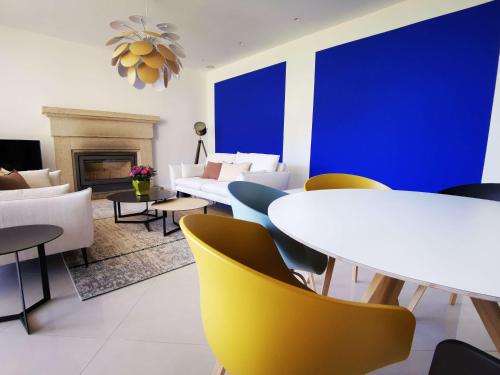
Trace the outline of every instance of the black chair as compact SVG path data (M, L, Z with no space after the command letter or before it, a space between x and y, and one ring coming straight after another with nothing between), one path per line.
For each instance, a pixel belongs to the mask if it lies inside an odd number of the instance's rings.
M481 183L479 184L469 184L452 187L440 191L439 194L442 194L474 198L497 201L500 201L500 183ZM416 306L422 297L427 288L427 286L419 285L408 306L408 309L413 312ZM456 303L457 295L458 294L452 293L449 300L449 305L453 305Z
M486 183L482 184L471 184L458 186L445 189L439 192L441 194L453 195L467 197L483 199L487 200L500 201L500 183Z
M500 374L500 359L499 359L468 344L457 340L450 339L441 342L437 345L430 368L429 375L479 375L496 375Z

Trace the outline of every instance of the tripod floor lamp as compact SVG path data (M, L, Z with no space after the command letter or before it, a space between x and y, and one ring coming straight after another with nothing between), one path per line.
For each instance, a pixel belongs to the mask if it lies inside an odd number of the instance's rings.
M197 148L195 156L195 160L194 163L198 165L200 153L202 147L206 158L207 156L207 152L202 138L206 133L207 132L206 128L206 124L203 122L195 122L194 127L195 133L199 136Z

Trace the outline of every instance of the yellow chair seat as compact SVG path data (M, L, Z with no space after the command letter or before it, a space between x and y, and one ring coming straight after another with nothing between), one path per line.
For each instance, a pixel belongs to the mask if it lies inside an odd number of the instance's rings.
M265 228L258 224L225 217L206 215L190 215L182 218L180 224L195 257L199 274L201 313L206 337L217 359L231 375L288 374L361 374L406 359L410 351L416 320L409 311L400 307L349 302L317 295L301 284L290 272L281 258L272 238Z

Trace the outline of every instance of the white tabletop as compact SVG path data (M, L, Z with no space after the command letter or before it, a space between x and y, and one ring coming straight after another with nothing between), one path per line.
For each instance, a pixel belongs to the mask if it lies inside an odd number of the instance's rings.
M285 233L308 246L328 255L401 279L414 281L420 284L439 288L488 300L500 301L500 202L436 194L399 191L386 191L349 189L345 190L325 190L292 194L276 200L269 208L269 215L272 222Z

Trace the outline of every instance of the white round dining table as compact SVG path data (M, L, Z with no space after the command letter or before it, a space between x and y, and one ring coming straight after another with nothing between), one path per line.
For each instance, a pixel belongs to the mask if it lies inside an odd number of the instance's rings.
M335 259L346 261L377 272L364 297L364 302L396 304L399 293L406 280L456 293L470 297L498 351L500 351L500 258L500 202L439 194L391 190L335 189L295 193L279 198L270 205L268 213L273 224L289 236L306 245Z

